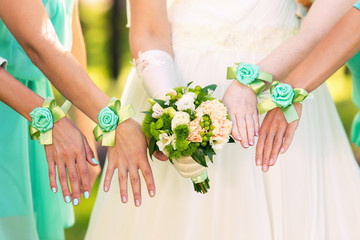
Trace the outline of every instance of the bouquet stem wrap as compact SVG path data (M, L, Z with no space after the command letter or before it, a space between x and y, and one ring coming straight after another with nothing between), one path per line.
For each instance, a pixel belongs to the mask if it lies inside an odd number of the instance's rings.
M49 97L45 99L45 100L42 106L34 109L30 114L32 118L32 122L29 127L30 137L33 140L40 138L40 145L52 145L52 132L53 124L64 117L65 117L65 114L71 105L70 101L66 101L63 106L63 109L56 105L55 99L53 97Z
M295 103L299 103L303 102L306 97L308 96L308 92L306 90L298 88L292 89L291 85L280 83L276 81L272 83L270 88L271 98L265 100L259 103L258 106L259 113L262 114L271 110L277 107L280 107L288 123L290 123L299 119L299 117L293 104Z
M98 125L94 128L93 133L96 141L102 140L102 146L115 146L115 130L118 125L127 120L135 115L135 111L132 105L128 105L121 109L121 101L115 98L111 98L107 106L100 111L98 115Z
M185 178L191 178L192 181L194 185L194 189L197 193L198 192L206 193L210 187L207 172L207 168L199 164L190 156L186 156L179 159L174 160L173 163L176 170ZM209 161L208 157L206 157L206 160Z
M260 94L266 87L266 83L264 82L272 83L272 75L269 73L262 71L259 70L259 66L254 65L245 63L238 63L237 62L236 67L228 67L227 70L227 79L231 80L235 79L241 83L248 86L254 91L256 95Z

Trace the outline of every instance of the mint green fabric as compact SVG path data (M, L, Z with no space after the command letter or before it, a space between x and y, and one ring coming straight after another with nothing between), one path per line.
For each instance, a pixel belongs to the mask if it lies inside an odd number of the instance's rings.
M348 61L347 65L351 71L353 88L353 100L356 106L360 109L360 52L353 57L353 58ZM357 145L358 146L360 146L360 111L355 117L352 124L351 133L351 141Z
M5 104L0 101L0 239L12 240L29 239L64 239L64 228L71 226L74 222L72 205L64 203L59 183L59 192L55 194L51 192L48 174L48 168L44 148L36 141L29 140L29 122ZM43 97L53 96L50 83L40 71L35 67L1 20L0 21L0 56L8 61L7 69L9 73L15 77L26 86ZM43 0L44 5L61 42L69 51L71 47L71 20L74 0Z

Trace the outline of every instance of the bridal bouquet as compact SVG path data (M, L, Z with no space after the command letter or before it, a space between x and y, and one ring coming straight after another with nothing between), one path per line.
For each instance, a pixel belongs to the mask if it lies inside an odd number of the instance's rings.
M174 166L183 177L192 179L196 192L206 193L210 187L207 172L207 164L209 161L213 162L213 157L222 147L226 142L235 142L230 135L232 125L226 107L220 100L216 99L211 95L216 88L216 85L210 85L204 88L197 86L194 88L190 88L191 82L185 87L180 87L172 89L158 99L148 99L152 106L148 111L144 112L146 115L142 124L142 128L145 135L150 139L149 146L149 151L150 157L156 151L160 151L166 155Z

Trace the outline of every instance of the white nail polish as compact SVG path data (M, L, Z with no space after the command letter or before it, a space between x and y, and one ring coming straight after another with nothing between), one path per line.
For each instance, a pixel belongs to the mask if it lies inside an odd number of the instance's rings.
M127 200L126 196L123 196L122 199L123 203L126 203L127 201Z
M269 165L271 165L275 162L273 161L275 160L271 159L270 158Z
M105 186L104 189L105 192L108 192L108 186Z
M257 165L260 166L261 164L261 160L259 158L257 161Z
M138 208L140 205L140 201L138 200L136 200L135 204Z
M150 196L153 197L155 196L154 190L153 192L151 189L150 194Z

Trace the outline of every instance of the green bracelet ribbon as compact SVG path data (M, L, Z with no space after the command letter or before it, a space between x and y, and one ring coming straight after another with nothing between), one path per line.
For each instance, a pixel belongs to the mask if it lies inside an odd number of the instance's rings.
M40 145L52 145L52 130L54 123L66 116L64 115L67 110L63 112L63 109L56 105L55 99L53 97L49 97L44 100L42 107L38 107L33 110L30 114L32 121L29 128L30 136L31 140L39 139L40 136ZM63 106L68 109L69 106L71 106L67 100Z
M308 92L306 90L298 88L293 89L289 84L280 83L276 81L272 83L270 88L271 98L265 100L259 103L258 106L259 113L262 114L271 110L277 107L280 107L288 123L290 123L299 119L299 117L293 104L295 103L299 103L303 102L306 97L308 96Z
M102 140L102 146L115 146L115 130L118 125L123 122L127 120L135 115L135 111L132 105L128 105L122 109L120 100L115 98L111 98L107 106L100 111L98 115L98 125L94 128L93 133L96 141Z
M266 88L266 86L265 82L272 83L272 79L273 79L272 75L270 73L264 72L259 70L259 66L245 63L238 63L237 62L236 67L228 67L227 70L227 79L231 80L235 79L239 81L241 83L250 87L256 94L257 95L261 92Z

